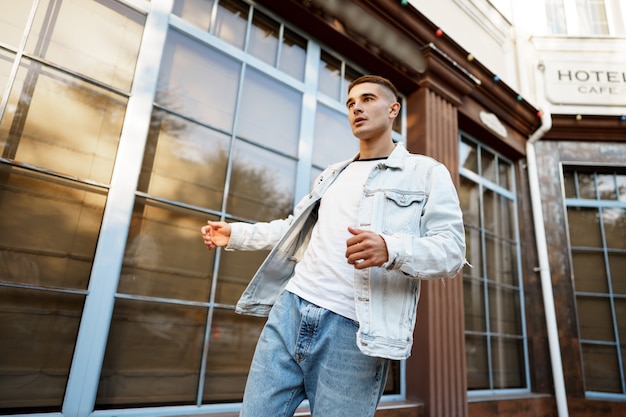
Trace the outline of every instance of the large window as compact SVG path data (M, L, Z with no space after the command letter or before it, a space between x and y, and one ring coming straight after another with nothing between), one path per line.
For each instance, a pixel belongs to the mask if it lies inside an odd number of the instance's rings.
M626 169L565 166L563 172L571 255L572 260L578 323L583 365L585 391L590 395L606 395L626 398L626 273L626 184Z
M461 182L459 194L466 228L467 258L473 267L466 266L463 273L464 289L465 330L467 365L467 382L470 395L482 393L514 391L525 391L529 389L527 350L520 266L520 246L518 228L515 178L512 163L501 155L465 134L460 135L460 170Z
M310 39L269 12L241 0L173 1L153 0L55 0L25 1L0 0L0 175L0 414L51 412L87 416L95 409L104 414L129 407L176 406L188 414L235 411L240 403L252 353L264 320L235 314L233 306L267 252L206 251L198 231L207 220L264 221L285 216L308 190L314 176L331 162L354 156L359 142L351 134L344 106L347 84L364 72L329 49ZM401 394L401 363L394 361L385 394ZM402 120L393 133L401 141Z
M0 414L22 411L61 411L83 308L89 293L90 275L109 188L145 18L132 9L110 1L41 1L32 15L32 1L5 1L0 1L0 91L5 93L0 101L0 289Z

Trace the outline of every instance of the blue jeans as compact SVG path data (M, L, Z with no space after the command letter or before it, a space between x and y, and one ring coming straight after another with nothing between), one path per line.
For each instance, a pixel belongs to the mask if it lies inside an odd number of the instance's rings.
M374 416L375 411L384 390L389 364L387 359L367 356L360 352L356 344L357 323L344 317L310 303L284 290L271 310L268 320L259 338L246 385L240 417L291 417L302 401L308 398L312 417Z

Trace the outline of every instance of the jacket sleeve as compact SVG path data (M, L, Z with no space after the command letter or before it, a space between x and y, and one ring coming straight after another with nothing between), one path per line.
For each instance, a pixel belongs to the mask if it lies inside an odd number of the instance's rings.
M237 222L231 223L231 234L229 242L225 249L226 251L235 250L270 250L277 244L294 220L304 209L308 205L312 194L308 194L295 206L293 214L284 219L279 219L268 222L249 223L243 222Z
M250 251L257 250L268 250L272 249L282 236L292 222L293 216L290 215L288 218L275 220L268 222L249 223L241 222L231 223L231 234L229 242L224 250L246 250Z
M435 279L455 276L463 267L466 262L465 255L466 248L464 228L462 214L457 193L447 168L442 164L437 164L432 169L427 198L423 209L419 235L400 234L388 235L382 235L387 245L389 259L382 267L390 269L396 269L412 277L423 279Z

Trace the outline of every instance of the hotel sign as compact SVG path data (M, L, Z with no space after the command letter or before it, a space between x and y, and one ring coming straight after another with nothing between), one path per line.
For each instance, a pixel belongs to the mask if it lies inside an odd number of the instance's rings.
M596 63L554 62L545 64L546 86L546 95L549 101L554 104L573 105L610 106L626 106L626 63Z

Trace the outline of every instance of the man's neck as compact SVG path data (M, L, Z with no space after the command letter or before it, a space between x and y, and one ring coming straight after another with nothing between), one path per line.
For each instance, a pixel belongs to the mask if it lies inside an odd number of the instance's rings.
M360 143L359 159L366 159L383 158L389 156L395 148L395 143L391 139L383 141L374 141L374 142L362 140Z

